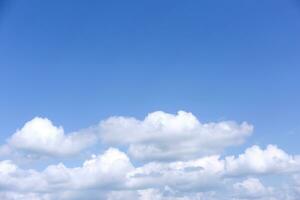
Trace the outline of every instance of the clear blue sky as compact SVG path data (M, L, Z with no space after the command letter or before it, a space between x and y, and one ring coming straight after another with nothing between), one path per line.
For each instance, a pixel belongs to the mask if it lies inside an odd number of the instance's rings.
M156 1L99 1L51 0L10 1L0 0L0 139L1 143L26 122L36 116L48 117L58 125L63 125L67 131L75 130L86 127L112 115L123 115L141 118L151 111L160 110L173 113L179 110L190 111L204 121L233 120L251 122L255 127L254 134L249 142L261 144L275 143L290 153L299 152L300 125L300 3L296 0L228 0L180 1L174 0Z

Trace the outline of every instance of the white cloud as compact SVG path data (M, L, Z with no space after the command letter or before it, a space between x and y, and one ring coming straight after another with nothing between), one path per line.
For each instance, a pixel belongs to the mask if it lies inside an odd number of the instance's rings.
M229 175L257 174L278 173L300 171L300 156L293 156L288 154L274 145L268 145L266 149L262 149L258 146L255 145L250 148L246 149L245 153L240 155L237 157L233 156L229 156L225 158L226 164L226 170Z
M33 169L25 170L21 169L9 160L0 162L0 190L4 200L28 198L30 197L42 200L52 200L56 199L69 200L82 200L92 196L92 199L107 199L112 200L125 199L137 199L144 200L151 199L155 200L184 199L188 200L205 199L225 199L229 197L231 193L222 193L216 194L222 188L226 188L228 184L232 184L235 193L234 197L244 199L252 197L258 198L270 196L273 189L263 186L259 180L254 178L247 179L241 182L235 182L235 177L228 177L233 171L229 169L229 162L237 163L239 158L234 160L225 158L221 160L220 156L209 156L187 161L165 162L152 162L135 168L126 154L114 148L110 148L102 154L91 158L84 162L81 167L68 168L64 164L50 165L44 170L40 172ZM245 175L257 173L257 176L261 171L248 170L247 172L243 171ZM269 167L271 173L277 173L284 172L287 170L275 171ZM239 168L234 168L238 173L244 166L239 164ZM248 149L244 155L248 155L249 149L255 149L256 146ZM269 160L268 156L262 159ZM270 166L275 163L269 162ZM267 149L262 151L271 151ZM285 200L285 197L279 199Z
M63 128L54 126L50 120L43 118L36 117L30 121L25 124L21 129L16 131L8 141L8 144L11 148L32 153L51 155L58 156L63 156L75 154L95 143L96 139L95 135L90 133L87 131L71 133L72 134L65 134Z
M252 133L253 127L245 122L238 124L232 121L224 121L216 123L202 123L191 113L180 111L175 115L160 111L149 113L145 119L141 121L134 118L122 117L112 117L102 121L99 125L73 133L65 134L63 128L55 126L49 119L37 117L28 122L20 129L15 132L8 140L8 144L4 145L0 148L0 155L9 154L15 150L31 154L58 156L67 156L76 154L96 143L99 138L106 144L111 145L125 145L130 156L135 159L148 161L153 160L165 160L192 159L201 156L210 155L222 152L227 147L241 144Z
M97 156L93 156L93 158L84 162L82 167L76 168L67 168L62 164L58 165L50 166L43 172L48 177L47 180L54 183L59 183L58 188L62 184L66 185L70 189L76 189L101 188L108 187L111 189L121 187L126 181L126 174L133 169L133 167L128 157L123 153L116 149L110 148L103 155Z
M3 160L5 161L1 161L0 164L0 174L9 174L15 171L16 171L17 167L9 160Z
M47 165L44 170L19 166L9 159L0 161L0 199L7 200L31 199L36 200L132 200L229 200L248 199L271 200L296 200L300 192L299 188L300 156L291 155L274 145L269 145L264 149L255 145L245 150L245 152L237 156L220 156L221 152L227 147L241 144L252 133L253 127L245 122L240 124L230 121L211 123L201 123L193 114L181 111L174 115L159 111L150 114L143 120L126 117L112 117L91 128L66 134L62 127L53 125L51 121L45 118L35 118L27 123L9 138L7 143L0 148L0 155L11 156L11 151L19 151L25 154L50 155L54 156L52 160L59 164ZM95 143L100 137L105 146L100 143L92 150L101 151L107 145L111 146L103 154L91 156L78 167L68 167L66 163L60 163L58 156L64 156L77 154ZM290 177L289 190L280 189L278 184L274 186L264 186L264 174L271 176L279 176ZM74 165L73 158L69 156L69 162Z
M199 192L193 193L187 194L189 193L182 194L174 192L176 191L169 191L168 187L161 190L160 189L148 188L150 189L146 189L134 191L119 191L109 192L107 200L130 200L134 199L139 200L216 200L214 192Z
M211 156L203 158L184 162L158 163L156 162L149 163L141 167L136 168L136 169L128 174L129 178L128 186L131 188L161 188L167 186L173 189L183 191L201 191L207 190L218 185L220 181L220 177L224 169L224 165L223 161L220 161L218 156Z
M209 155L221 152L225 147L241 144L252 133L253 127L245 122L241 124L231 121L226 121L215 123L202 123L191 113L180 111L175 115L167 113L161 111L157 111L149 114L145 119L141 121L134 118L122 117L112 117L100 123L100 136L105 143L127 145L129 146L129 153L134 159L149 160L170 160L195 158L204 155Z
M292 186L297 195L300 196L300 174L294 174L293 177L293 185Z
M50 200L47 196L47 195L38 194L32 193L26 193L26 194L14 192L0 192L0 199L3 200Z
M260 180L256 178L249 178L241 182L238 182L233 185L233 187L235 191L235 195L240 198L247 199L262 198L266 198L272 196L273 196L274 190L272 187L266 187L262 184Z
M89 160L85 161L81 167L72 168L68 168L61 164L49 166L43 171L39 172L35 170L22 170L10 161L0 161L0 189L4 189L8 192L16 192L21 194L36 193L47 193L60 192L66 194L64 191L76 190L81 191L96 189L102 189L109 188L110 190L117 189L121 187L124 188L124 184L126 183L126 176L129 171L133 170L133 167L128 158L125 154L116 149L110 148L103 155L95 156Z

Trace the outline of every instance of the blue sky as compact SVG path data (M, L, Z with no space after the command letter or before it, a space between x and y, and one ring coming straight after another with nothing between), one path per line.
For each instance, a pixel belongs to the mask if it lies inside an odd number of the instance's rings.
M37 116L49 118L55 125L62 125L67 133L91 126L111 116L130 116L141 120L149 113L159 110L174 114L179 110L191 112L202 122L213 122L233 120L239 123L246 121L254 126L253 134L241 146L225 149L229 153L241 153L249 146L256 144L264 148L269 144L275 144L291 154L299 154L300 126L300 67L300 3L296 0L253 0L249 1L231 0L179 1L175 0L157 1L86 1L72 0L24 1L2 0L0 4L0 72L0 141L3 145L6 140L26 123Z
M271 141L280 144L294 152L298 150L295 141L299 140L299 113L300 88L299 84L300 18L300 5L295 1L274 0L270 1L185 1L134 1L130 3L118 1L90 1L86 3L79 1L48 1L42 2L33 0L28 2L22 1L4 1L3 5L0 28L0 84L1 96L0 107L1 113L0 118L3 123L0 128L2 138L7 136L29 119L35 116L46 116L70 130L75 130L96 122L105 117L113 115L125 115L143 117L146 113L157 110L175 112L180 109L191 111L204 121L224 119L245 120L255 124L255 141L264 144Z

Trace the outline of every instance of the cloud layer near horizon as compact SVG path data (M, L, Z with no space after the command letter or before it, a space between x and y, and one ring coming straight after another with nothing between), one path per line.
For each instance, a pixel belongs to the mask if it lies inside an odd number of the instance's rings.
M299 195L300 156L289 154L275 145L269 145L264 148L254 145L248 148L239 155L223 155L223 151L228 147L240 145L252 134L253 126L245 122L240 123L229 121L202 123L191 113L180 111L176 114L171 114L160 111L148 114L142 121L131 117L111 117L102 121L97 125L71 133L65 133L62 127L54 125L49 119L37 117L28 122L14 133L2 147L2 161L0 161L0 199L7 200L31 199L35 200L78 200L88 199L95 200L139 199L144 200L166 200L170 199L201 200L257 199L264 200L296 200ZM15 152L22 156L35 155L51 158L55 163L49 165L44 169L22 167L22 163L16 164L14 157ZM89 152L93 149L102 148L106 146L110 147L98 155L92 155L84 160L78 167L69 167L60 161L67 157L72 160L72 156ZM264 177L270 177L278 181L273 185Z

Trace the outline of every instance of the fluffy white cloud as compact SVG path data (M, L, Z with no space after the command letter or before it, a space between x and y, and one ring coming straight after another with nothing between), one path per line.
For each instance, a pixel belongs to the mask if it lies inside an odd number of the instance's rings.
M49 120L45 118L35 118L27 123L9 138L7 143L0 148L0 154L10 156L11 151L17 151L29 155L53 155L52 161L59 163L46 166L44 170L30 169L25 168L8 159L0 161L0 199L7 200L31 199L36 200L129 200L133 199L142 200L237 200L245 199L274 200L296 200L300 193L299 186L300 156L291 155L274 145L269 145L264 149L256 145L246 149L244 153L237 156L221 156L220 153L227 147L241 144L252 133L253 127L245 122L239 124L232 121L225 121L214 123L202 123L191 113L180 111L174 115L159 111L150 114L143 120L126 117L112 117L91 128L66 134L62 127L57 127ZM107 146L112 146L102 154L93 156L85 161L78 167L69 167L65 164L58 162L67 161L74 165L72 157L62 159L56 156L74 155L96 143L99 139L103 142L91 150L99 151ZM271 176L281 176L291 180L286 189L279 188L279 183L268 187L263 185L265 173Z
M240 198L247 199L265 198L265 199L271 196L273 196L274 190L274 189L270 187L266 187L262 184L260 180L256 178L249 178L245 180L244 181L235 183L233 186L233 187L235 191L235 195Z
M100 123L100 134L102 139L105 143L127 145L129 146L129 153L134 159L149 160L170 160L195 158L202 155L209 155L221 152L226 147L240 144L252 133L253 127L245 122L241 124L231 121L226 121L215 123L202 123L191 113L180 111L175 115L167 113L161 111L157 111L149 114L145 119L141 121L135 118L121 117L112 117Z
M78 189L101 188L108 187L111 189L121 187L126 181L126 177L127 173L133 169L133 167L128 157L123 153L116 149L111 148L106 151L103 155L97 156L93 156L93 158L84 162L82 167L76 168L67 168L62 164L50 166L43 172L47 176L47 180L51 183L55 183L59 189L62 184L69 189L73 189L80 188Z
M181 193L187 189L197 187L204 187L208 184L207 180L212 177L222 169L222 166L216 166L215 170L208 167L216 162L217 158L209 157L199 160L184 162L175 162L168 165L165 163L155 163L137 168L133 167L128 157L123 153L116 149L109 149L103 154L98 156L94 156L89 160L85 161L81 167L72 168L68 168L62 164L54 165L47 167L44 171L40 172L33 170L22 170L10 161L4 161L0 162L0 189L6 192L0 192L0 197L5 200L20 199L29 199L46 200L63 199L70 200L78 199L82 200L87 198L101 200L103 199L116 200L120 199L125 200L129 199L150 200L170 200L172 199L185 200L203 199L205 193L197 192L191 192ZM154 178L149 184L148 180L156 176L154 173L161 173L158 177ZM183 186L189 182L193 183L191 185ZM140 180L134 180L137 178L143 178ZM171 177L173 180L166 180Z
M141 167L136 168L134 171L128 174L129 179L128 186L131 188L163 188L167 186L173 189L187 192L194 191L202 191L207 190L218 185L220 181L220 177L222 174L224 169L224 165L223 161L220 161L218 156L211 156L203 158L184 162L158 163L156 162L149 163Z
M16 171L17 167L9 160L3 160L5 161L1 161L0 164L0 173L3 174L9 174L15 171Z
M279 173L286 172L294 172L300 170L300 156L293 156L288 154L274 145L268 145L266 149L262 149L258 146L255 145L250 148L246 149L245 153L238 156L239 157L232 156L228 156L225 160L226 168L226 172L231 175L255 174Z
M228 159L229 157L222 159L218 156L209 156L187 161L165 162L152 162L138 167L134 167L127 155L114 148L110 148L101 155L95 156L84 162L81 167L68 168L64 164L52 165L40 172L32 169L28 170L21 169L9 160L0 162L0 189L5 192L0 193L4 200L34 198L41 200L52 200L56 199L69 200L81 200L91 196L95 199L107 199L111 200L124 199L137 199L144 200L151 199L155 200L182 199L190 200L203 199L226 199L230 197L230 193L223 194L222 192L216 192L221 188L226 188L228 184L232 184L234 191L234 198L244 199L251 198L273 197L273 189L263 186L259 180L254 178L247 179L241 182L235 182L235 178L230 176L233 169L239 172L244 166L240 164L238 168L230 168L232 163L238 163L239 158L249 154L249 149L254 149L258 147L254 146L246 150L246 152L235 159ZM267 173L276 173L285 172L291 170L274 171L271 167L274 163L269 162L270 166L265 169L271 170ZM247 173L243 170L244 175L252 174L256 173L258 175L261 171L248 170ZM265 150L259 150L264 152L268 152L270 147ZM262 157L268 161L270 157ZM284 200L286 196L277 199Z
M63 128L55 126L49 119L37 117L28 122L8 139L8 145L3 145L0 149L0 155L7 154L14 150L18 150L30 154L34 154L58 156L64 156L73 155L91 146L97 142L99 136L103 143L110 145L125 145L130 156L139 160L171 160L196 158L200 156L216 154L221 152L225 147L241 144L252 133L253 127L245 122L241 124L231 121L226 121L215 123L202 123L191 113L180 111L175 115L160 111L148 114L145 119L141 121L134 118L124 117L112 117L99 123L99 125L73 133L65 134Z
M80 132L65 134L63 128L54 126L50 120L43 118L36 117L30 121L25 124L21 129L16 131L8 141L8 146L14 149L25 151L31 153L43 154L50 155L63 156L75 154L95 143L96 139L96 136L87 130Z
M44 171L40 172L33 170L22 170L10 161L0 161L0 189L4 189L9 192L16 192L29 194L30 193L45 193L60 192L66 195L65 191L76 190L80 191L96 189L103 189L108 188L111 190L125 187L127 173L133 170L133 167L128 158L125 154L116 149L110 148L103 154L98 156L94 156L89 160L85 161L81 167L72 168L68 168L61 164L49 166Z

